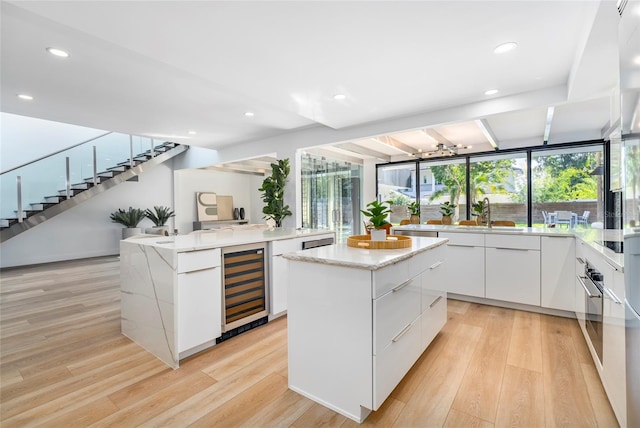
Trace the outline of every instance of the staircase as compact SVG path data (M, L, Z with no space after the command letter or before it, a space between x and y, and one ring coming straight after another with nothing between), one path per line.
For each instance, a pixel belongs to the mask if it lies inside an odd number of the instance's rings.
M171 142L165 142L152 148L117 164L101 172L96 172L94 177L87 178L81 182L68 185L66 189L59 190L57 194L46 196L39 202L29 204L30 209L23 209L19 219L19 211L15 211L15 217L0 219L0 242L3 242L59 214L125 181L136 181L139 174L182 153L189 147ZM19 205L22 197L18 196Z

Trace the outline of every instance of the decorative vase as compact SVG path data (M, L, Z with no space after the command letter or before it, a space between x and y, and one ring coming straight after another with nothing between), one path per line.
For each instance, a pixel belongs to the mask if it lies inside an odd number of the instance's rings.
M418 215L411 215L410 218L410 224L419 224L420 222L420 216Z
M240 212L238 208L234 208L233 213L233 219L235 220L239 220L240 218Z
M123 228L122 231L122 239L126 239L131 237L134 236L142 234L142 228L138 227L134 227L136 228Z
M244 220L245 218L245 210L242 206L239 210L239 216L240 220Z
M445 225L450 225L452 224L452 220L451 216L443 216L442 219L442 224Z
M145 228L144 233L147 234L152 234L163 235L168 236L169 230L168 226L164 225L165 226L159 226L147 228Z
M386 241L387 230L383 229L374 229L372 230L371 231L371 240L374 241Z

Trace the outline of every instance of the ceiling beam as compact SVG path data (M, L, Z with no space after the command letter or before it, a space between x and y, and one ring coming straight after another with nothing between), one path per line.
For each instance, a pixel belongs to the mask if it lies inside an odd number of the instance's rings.
M443 143L448 146L455 146L455 144L454 144L438 132L435 130L431 128L427 128L422 131L438 143Z
M486 119L479 119L475 121L477 125L483 133L485 137L496 151L499 149L498 140L488 122Z
M362 155L369 156L382 160L386 162L391 162L391 156L385 154L369 148L364 147L354 143L343 143L335 146L336 147L348 151Z
M392 147L408 155L418 153L418 149L405 144L389 136L384 136L379 138L370 138L372 141Z

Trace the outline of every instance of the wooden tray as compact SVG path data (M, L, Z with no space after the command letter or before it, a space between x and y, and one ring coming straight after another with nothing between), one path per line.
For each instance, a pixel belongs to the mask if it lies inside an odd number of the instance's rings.
M354 248L371 249L397 249L408 248L412 246L412 241L409 236L395 235L387 235L387 241L371 241L371 235L356 235L354 236L349 236L347 240L347 245Z

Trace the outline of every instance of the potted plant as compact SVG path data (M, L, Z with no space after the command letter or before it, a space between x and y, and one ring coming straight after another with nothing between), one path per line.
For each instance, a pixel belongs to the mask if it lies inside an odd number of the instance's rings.
M457 205L454 204L448 201L444 202L446 203L441 204L440 209L440 211L442 215L442 224L444 225L448 225L452 224L452 218L455 213L455 209Z
M478 218L476 218L476 222L477 224L481 224L485 223L483 212L484 212L484 201L476 201L476 202L472 204L472 210L471 215Z
M419 224L420 222L420 211L421 209L420 204L418 201L414 201L409 204L408 207L410 214L410 223L413 224Z
M137 226L145 217L145 212L141 209L129 207L127 211L120 209L110 214L110 218L112 222L120 224L125 227L122 232L122 240L142 233L142 229Z
M173 210L169 207L161 206L154 206L152 212L149 208L145 210L145 216L153 222L154 227L145 229L145 233L164 234L168 234L168 228L166 224L169 219L175 215Z
M391 224L386 220L387 216L391 211L390 207L391 201L380 202L376 200L375 201L368 203L366 207L369 210L361 210L362 214L369 218L369 219L366 225L368 231L371 235L371 239L375 241L382 241L386 240L386 236L389 232Z
M276 227L281 227L283 218L292 215L289 206L284 204L284 192L286 181L290 171L289 158L271 164L272 170L272 175L264 179L262 186L257 190L264 192L262 198L265 205L262 210L265 219L272 219L275 223Z

